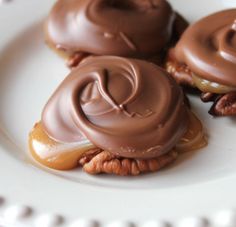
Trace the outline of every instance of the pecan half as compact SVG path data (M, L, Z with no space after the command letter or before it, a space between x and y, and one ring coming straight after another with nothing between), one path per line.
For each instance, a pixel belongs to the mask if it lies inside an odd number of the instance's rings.
M170 73L174 79L175 79L178 84L186 86L194 87L194 83L191 75L191 71L185 64L181 64L174 60L172 56L173 54L173 50L170 50L168 54L167 60L165 66L166 69L168 73Z
M90 150L85 153L79 160L80 161L78 161L81 166L83 166L87 163L91 161L95 156L102 152L102 150L100 149L92 149L94 150Z
M95 153L91 157L91 153L89 158L82 158L79 162L83 167L84 171L90 174L98 174L103 173L119 175L124 176L131 175L135 176L142 173L153 172L157 171L175 161L178 157L178 153L173 150L167 154L157 158L153 159L144 160L132 159L118 157L114 155L107 151L102 151L99 153Z
M209 115L210 114L214 116L232 116L236 115L236 92L231 92L226 94L218 96L219 97L215 100L213 105L209 111Z

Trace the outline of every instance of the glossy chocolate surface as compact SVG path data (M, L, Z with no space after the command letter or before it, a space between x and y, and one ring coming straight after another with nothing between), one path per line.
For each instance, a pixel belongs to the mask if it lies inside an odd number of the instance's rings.
M34 127L30 133L29 138L29 145L30 151L32 155L37 161L43 165L54 169L63 170L67 170L72 169L83 163L91 161L91 157L104 151L100 150L94 146L91 142L86 139L75 143L63 143L57 142L47 136L40 122L34 125ZM200 121L190 110L188 114L189 120L188 128L186 132L181 138L174 149L175 152L180 153L190 152L191 151L200 149L206 146L207 142L201 121ZM156 158L150 159L146 159L151 163L147 169L142 167L140 171L144 172L148 169L154 171L158 169L151 167L155 160L160 163L156 166L164 165L166 158L163 157L166 155L170 155L174 152L171 150L166 154ZM137 159L129 159L124 160L124 157L122 163L124 164L123 168L127 168L127 161L140 163L144 160ZM122 157L114 157L115 160L122 160Z
M173 36L174 24L176 18L176 14L166 0L76 0L58 0L51 12L47 20L46 27L46 38L49 43L59 49L65 50L70 53L81 52L90 53L94 55L113 55L127 57L145 58L153 56L162 52ZM177 23L177 29L183 31L183 25ZM182 21L183 19L177 20Z
M187 65L192 71L200 77L209 81L218 83L223 85L236 86L236 37L236 9L231 9L223 11L211 15L202 19L188 28L185 32L175 48L175 56L178 61Z
M50 137L56 140L66 143L72 143L80 141L85 137L97 147L108 151L123 157L138 158L148 158L157 157L171 150L180 139L187 129L188 121L187 111L184 103L184 99L182 91L176 83L164 70L153 64L145 61L107 56L105 57L90 57L82 61L80 65L72 71L70 75L65 79L50 99L45 108L42 115L42 123L45 130Z

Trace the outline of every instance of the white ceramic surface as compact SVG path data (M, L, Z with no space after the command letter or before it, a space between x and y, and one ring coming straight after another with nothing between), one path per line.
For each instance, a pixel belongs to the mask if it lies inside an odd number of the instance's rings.
M67 172L51 171L40 166L29 158L27 146L27 136L34 123L40 119L40 114L43 107L50 95L68 72L62 60L50 51L43 42L43 20L53 4L54 0L14 0L0 5L0 225L13 226L35 226L48 227L52 226L95 227L99 224L114 227L127 226L164 227L168 226L193 227L205 227L209 222L212 226L227 227L236 227L236 214L233 210L236 205L236 199L234 195L236 190L236 145L235 141L236 125L236 120L232 118L214 119L207 114L208 105L204 105L196 98L191 98L194 109L204 123L209 135L209 147L184 156L173 166L158 173L130 178L107 176L89 176L78 169ZM222 0L207 0L201 2L194 0L171 0L175 8L191 21L212 12L228 7Z

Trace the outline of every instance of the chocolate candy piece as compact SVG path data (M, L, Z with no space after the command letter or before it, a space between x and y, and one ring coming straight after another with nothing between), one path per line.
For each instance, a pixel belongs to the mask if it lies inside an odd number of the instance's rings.
M113 55L126 57L145 58L151 58L156 55L160 55L165 47L170 43L171 39L179 36L187 26L187 22L180 16L176 14L166 0L75 0L58 0L52 10L47 20L46 27L46 39L49 44L54 47L66 51L70 56L77 52L88 53L94 55Z
M228 10L222 11L211 15L202 19L188 28L176 46L174 52L176 59L179 63L183 63L188 66L190 70L201 78L209 81L218 83L218 84L236 87L236 78L235 74L236 70L236 9L230 9Z
M84 136L88 139L97 147L110 152L115 155L130 158L152 158L160 156L170 151L177 143L186 131L188 123L188 116L182 91L172 78L163 70L155 65L144 61L128 59L117 57L105 56L107 57L90 57L83 60L79 66L73 70L69 76L64 80L47 104L43 112L42 119L42 123L47 134L55 140L70 143L80 141Z

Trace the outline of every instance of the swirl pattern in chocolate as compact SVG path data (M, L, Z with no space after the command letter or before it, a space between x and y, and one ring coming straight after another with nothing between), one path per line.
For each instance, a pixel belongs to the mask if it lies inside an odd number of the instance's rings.
M185 64L195 73L199 76L204 79L224 85L232 86L236 87L236 78L235 74L236 70L236 9L230 9L228 10L222 11L211 15L202 19L188 28L175 48L175 56L177 60Z
M46 36L48 42L59 48L63 49L69 53L82 52L90 53L96 55L113 55L127 57L136 57L140 58L149 57L161 52L166 45L171 39L173 31L173 26L176 15L166 0L77 0L58 0L51 12L46 23Z
M184 103L183 93L176 83L165 71L153 64L144 61L110 56L102 57L90 57L86 59L75 69L71 73L62 83L53 95L45 107L42 116L42 122L44 129L49 136L55 140L70 143L77 142L86 137L97 147L108 151L119 156L131 158L148 158L157 157L168 152L174 147L181 137L186 131L188 124L188 119L187 110Z

